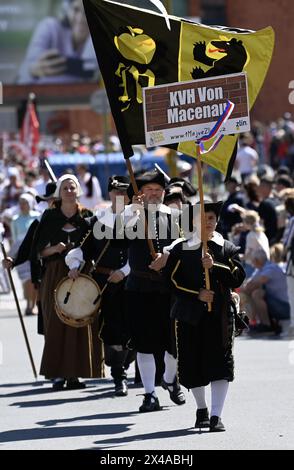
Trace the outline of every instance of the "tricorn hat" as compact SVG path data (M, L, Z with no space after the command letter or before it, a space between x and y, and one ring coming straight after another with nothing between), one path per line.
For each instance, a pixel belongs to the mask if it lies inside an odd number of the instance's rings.
M223 205L223 201L212 202L204 200L204 211L207 212L213 212L215 213L217 218L219 218L220 213ZM198 200L197 205L200 205L200 201L199 202Z
M179 200L183 203L187 202L186 201L183 192L182 188L178 186L168 186L166 189L163 203L168 203L175 200Z
M56 189L56 183L54 182L48 182L45 189L45 194L40 196L41 195L36 195L35 200L36 198L36 202L38 203L42 201L46 201L51 198L52 198L54 193Z
M174 177L170 179L169 183L169 187L173 186L180 187L181 187L184 193L187 197L195 196L197 194L197 190L194 188L190 182L183 178L178 177Z
M210 201L204 200L204 211L207 212L214 212L216 216L217 220L218 219L223 205L223 201L214 202L216 203ZM200 202L199 200L196 204L188 206L189 222L189 228L191 232L193 229L193 220L196 216L200 216Z
M149 184L159 184L164 190L166 186L166 184L165 179L163 173L160 172L156 170L152 170L144 173L136 178L136 181L139 191L144 185ZM131 200L134 194L134 193L132 185L130 183L127 193Z
M109 176L108 185L108 192L113 191L111 190L127 191L127 190L129 186L129 177L126 176L114 175L110 177Z

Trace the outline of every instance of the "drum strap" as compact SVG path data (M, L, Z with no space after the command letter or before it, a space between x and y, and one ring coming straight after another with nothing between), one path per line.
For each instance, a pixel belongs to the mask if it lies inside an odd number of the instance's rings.
M110 244L110 241L112 240L108 240L98 257L90 272L95 272L93 271L97 270L98 265L103 256L107 250Z

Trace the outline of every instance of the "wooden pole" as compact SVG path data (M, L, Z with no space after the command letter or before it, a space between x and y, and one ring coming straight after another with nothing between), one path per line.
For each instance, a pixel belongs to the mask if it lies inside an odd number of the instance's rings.
M205 220L204 199L203 185L202 168L200 149L199 144L196 143L197 157L197 164L198 184L200 204L201 216L201 238L203 246L203 254L207 253L207 236ZM210 285L209 270L205 267L205 279L206 289L210 291ZM211 303L208 303L208 311L210 312L212 309Z
M152 240L149 236L148 224L145 216L144 214L145 234L148 244L151 256L152 256L153 260L156 258L157 254L156 254ZM139 190L138 189L137 183L135 179L131 163L129 158L126 158L126 163L127 167L130 177L131 182L135 195L138 195Z
M35 379L37 379L37 374L32 354L30 346L25 327L20 307L13 280L10 269L7 269L9 279L11 287L14 297L17 309L18 315L20 320L21 326L25 340L26 345L30 360L33 372ZM3 242L1 242L1 247L3 255L5 260L7 259L7 256L5 248Z

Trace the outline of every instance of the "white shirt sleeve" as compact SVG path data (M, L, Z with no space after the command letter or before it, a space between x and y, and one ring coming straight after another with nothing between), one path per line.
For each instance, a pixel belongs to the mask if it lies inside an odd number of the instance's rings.
M137 222L139 218L139 214L138 205L136 204L129 204L131 205L127 205L122 213L122 214L124 218L124 223L125 227L133 227Z
M128 261L123 267L118 270L121 271L124 275L125 277L128 276L129 272L130 274L130 267Z
M65 260L66 265L68 266L70 270L74 269L78 269L80 266L84 261L83 253L80 247L68 251L70 252L66 255Z

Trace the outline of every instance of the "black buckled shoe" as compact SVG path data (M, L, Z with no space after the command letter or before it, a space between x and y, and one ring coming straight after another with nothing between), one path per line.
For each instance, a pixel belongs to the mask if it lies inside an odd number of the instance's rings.
M202 408L204 409L197 409L196 413L196 417L195 428L209 428L210 426L210 422L207 408Z
M175 379L173 383L168 383L163 379L162 378L161 386L166 390L169 392L170 398L175 404L180 405L185 404L186 400L185 401L185 396L179 384L176 379ZM172 387L172 390L169 389L169 387Z
M128 390L127 381L124 379L115 382L115 396L121 397L122 396L127 396L128 394Z
M65 383L65 379L61 378L55 378L54 380L53 378L52 391L59 391L63 390Z
M81 382L77 379L79 378L73 378L71 379L67 379L67 384L66 388L69 390L85 389L86 385L84 382Z
M211 416L210 421L210 432L220 432L225 431L225 428L222 422L221 421L220 417L216 416Z
M161 409L158 398L153 395L153 393L147 393L143 395L145 396L144 397L142 405L139 408L139 412L147 412L158 411Z

